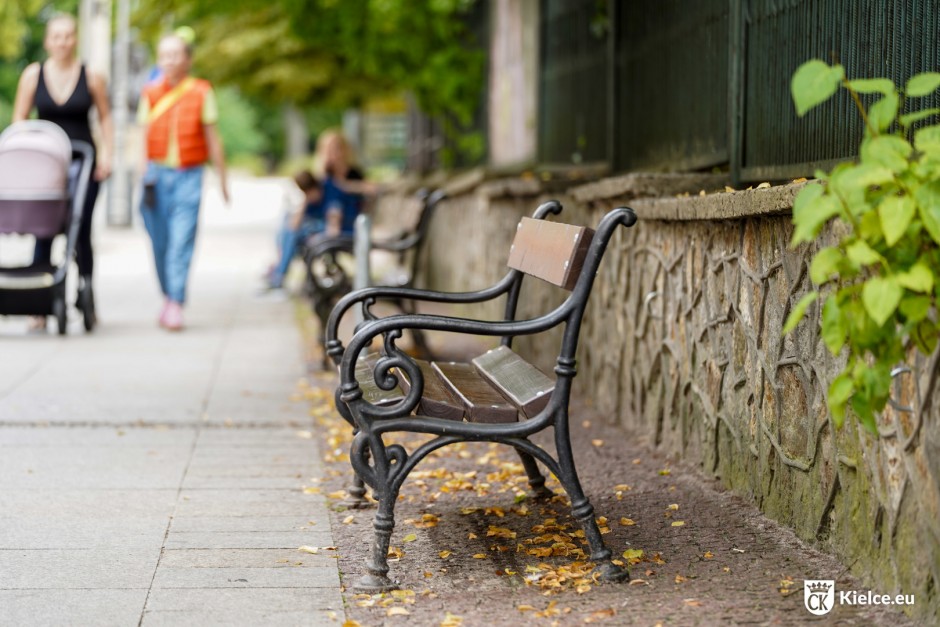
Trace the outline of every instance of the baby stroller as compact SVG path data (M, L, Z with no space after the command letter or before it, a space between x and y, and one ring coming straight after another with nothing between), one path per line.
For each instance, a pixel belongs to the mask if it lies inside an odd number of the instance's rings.
M86 193L92 170L93 152L91 146L81 141L72 142L60 127L48 121L28 120L11 125L0 136L0 234L24 234L46 239L61 234L66 234L66 253L61 265L31 265L19 267L0 266L0 315L16 315L55 316L59 335L65 335L67 327L66 279L75 248ZM77 305L83 314L85 329L91 331L95 323L91 285L87 284L80 289Z

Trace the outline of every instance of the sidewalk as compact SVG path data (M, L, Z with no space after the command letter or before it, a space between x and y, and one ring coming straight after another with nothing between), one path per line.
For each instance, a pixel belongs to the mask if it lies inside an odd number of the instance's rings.
M69 336L25 336L23 319L0 320L0 625L320 625L345 621L335 558L298 552L297 547L333 545L324 497L304 494L301 488L323 472L308 434L311 424L306 404L291 399L305 370L292 304L255 300L259 272L273 252L273 235L279 212L277 188L271 182L235 181L236 206L226 211L210 196L202 222L185 333L169 335L155 326L160 303L144 233L99 229L97 295L101 327L92 335L84 335L74 313Z

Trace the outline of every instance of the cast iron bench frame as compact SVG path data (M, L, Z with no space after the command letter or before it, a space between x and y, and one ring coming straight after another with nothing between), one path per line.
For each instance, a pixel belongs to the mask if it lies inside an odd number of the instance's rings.
M570 498L573 517L582 525L599 580L622 581L630 579L626 568L615 565L595 520L593 507L585 495L577 475L569 436L568 411L581 323L597 270L609 241L618 226L630 227L637 221L633 209L617 208L605 215L591 238L591 230L537 220L561 211L560 203L553 200L540 206L532 219L523 218L510 254L510 271L495 286L475 292L447 293L411 289L373 288L355 291L339 301L327 324L327 353L339 367L340 381L335 394L338 412L353 426L355 433L349 456L358 481L368 484L379 504L374 520L375 539L366 572L354 589L371 593L391 590L398 586L388 576L387 554L394 525L394 508L401 485L420 460L439 447L463 441L497 442L514 447L520 457L536 497L551 496L536 459L557 477ZM395 345L405 328L499 337L501 346L511 348L513 337L544 332L564 324L564 331L554 371L556 379L548 402L526 420L494 424L412 415L424 400L425 379L420 365ZM480 303L506 294L505 320L485 321L443 316L407 314L376 318L369 315L369 309L377 300L405 298L444 303ZM563 303L544 315L524 320L514 320L523 277L527 272L571 291ZM345 311L360 303L367 318L344 348L336 333ZM385 445L382 435L391 432L412 432L437 436L409 453L401 444ZM363 370L360 356L381 336L385 352L369 370ZM553 426L556 457L529 440L529 436ZM391 391L407 379L406 394L380 403L368 388ZM559 234L569 237L574 232L575 245L563 251L563 258L557 258ZM364 489L352 497L364 498Z
M352 290L353 281L336 258L340 254L354 254L354 237L347 235L325 238L320 235L314 235L304 244L302 252L306 270L306 291L311 300L311 306L320 323L320 343L323 350L323 366L327 365L325 333L330 314L338 301ZM443 190L420 190L417 195L422 207L417 221L411 230L405 230L390 238L370 242L370 250L379 250L396 253L403 264L410 258L404 279L387 287L412 288L414 283L423 243L426 239L432 216L436 207L447 196ZM404 313L415 313L413 301L403 298L393 298L389 300ZM425 355L431 354L422 333L418 330L412 333L416 346ZM322 271L317 271L317 266L322 266Z

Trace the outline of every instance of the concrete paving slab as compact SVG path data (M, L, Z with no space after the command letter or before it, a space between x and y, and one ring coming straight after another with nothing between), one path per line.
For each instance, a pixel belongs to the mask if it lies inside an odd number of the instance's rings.
M186 490L181 493L181 498L176 515L193 517L206 516L216 517L225 516L302 516L320 502L322 507L322 495L304 495L299 488L295 490Z
M344 622L342 608L335 610L294 610L276 611L256 610L250 607L244 607L240 604L236 609L221 608L208 611L203 610L155 611L146 613L141 625L148 627L230 627L234 625L266 627L272 625L283 627L322 627L326 625L339 625Z
M176 506L177 490L125 490L91 489L62 490L56 489L36 489L24 490L7 488L0 491L0 521L5 517L45 517L65 519L112 519L126 517L170 516Z
M159 549L121 548L68 550L54 549L40 549L30 550L18 549L0 550L0 590L21 589L124 589L131 588L148 589L151 583L159 555Z
M217 612L218 620L232 624L242 624L239 616L246 612L251 616L255 613L266 615L285 612L290 613L302 612L307 613L317 610L335 610L342 611L342 603L338 590L331 590L327 588L288 588L284 589L262 588L203 588L201 589L156 589L152 590L145 609L144 625L152 612L204 612L209 608Z
M60 627L64 625L80 625L84 627L126 627L138 624L147 594L147 589L68 590L64 589L30 590L0 590L0 624L13 626L48 627Z
M168 449L123 448L117 447L99 448L75 455L72 447L43 447L39 448L20 448L4 452L0 459L0 489L8 487L18 489L57 489L62 490L87 488L129 490L175 489L180 485L191 451L183 447L175 447ZM121 473L115 473L115 468L121 468Z
M329 530L314 530L308 531L284 532L218 532L214 533L196 532L181 532L171 533L167 538L164 545L167 549L295 549L301 546L332 546L333 538Z
M48 517L29 516L25 517L0 517L0 549L90 549L119 547L160 549L168 524L167 514L148 517L122 516L115 519L104 518Z
M189 533L200 532L206 533L225 532L252 532L256 531L275 532L285 532L304 531L317 528L328 530L330 523L328 513L322 508L311 508L310 512L303 516L273 517L175 517L172 522L171 533L185 532Z
M338 588L340 583L334 559L332 564L302 568L285 565L272 565L256 568L208 568L204 567L172 568L161 566L153 582L153 589L186 588L309 588L314 584L319 588Z

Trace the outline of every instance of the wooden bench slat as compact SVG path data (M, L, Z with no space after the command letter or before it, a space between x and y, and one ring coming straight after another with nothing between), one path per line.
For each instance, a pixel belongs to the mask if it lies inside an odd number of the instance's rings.
M595 232L590 228L551 222L524 217L519 224L509 255L508 266L568 290L573 289L580 275L587 252Z
M378 361L378 356L374 354L361 356L357 361L355 371L356 379L359 383L364 400L374 405L385 406L400 402L404 397L404 393L399 386L387 391L379 388L375 381L373 373L375 366Z
M414 361L420 369L424 382L422 398L418 406L418 413L427 416L462 421L465 415L464 404L450 392L440 378L439 374L428 361L415 359ZM410 390L410 383L406 375L401 377L402 387L406 393Z
M482 376L471 363L433 362L432 366L438 373L445 386L464 404L468 420L472 422L491 423L516 422L518 418L517 409L505 400Z
M472 360L473 364L488 381L511 402L517 406L527 418L533 417L547 405L555 386L555 381L506 346L500 346Z

